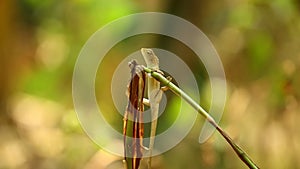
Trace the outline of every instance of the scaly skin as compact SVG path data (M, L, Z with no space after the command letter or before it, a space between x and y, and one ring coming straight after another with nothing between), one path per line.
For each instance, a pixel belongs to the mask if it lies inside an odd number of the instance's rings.
M150 169L151 167L151 158L154 145L155 138L157 125L158 114L159 108L159 104L161 100L163 91L160 88L160 82L150 76L147 77L148 87L148 94L151 112L151 121L152 119L151 125L150 140L149 147L149 151L148 168ZM146 48L142 48L141 51L142 54L146 63L147 67L153 69L151 70L159 71L159 61L157 57L151 49Z

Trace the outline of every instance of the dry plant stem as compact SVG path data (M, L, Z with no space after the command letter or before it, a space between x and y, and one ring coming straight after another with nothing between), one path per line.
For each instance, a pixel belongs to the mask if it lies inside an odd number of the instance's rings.
M167 86L171 91L177 95L182 98L188 103L196 110L205 118L209 121L210 124L214 126L217 130L225 139L230 145L241 160L251 169L259 169L259 168L243 150L235 143L234 142L230 137L215 121L204 109L189 96L183 91L174 84L171 82L160 73L156 71L146 67L144 67L144 71L149 74L163 85Z
M128 104L124 116L123 128L124 142L124 162L127 167L126 169L138 169L143 155L143 142L144 128L143 123L142 114L144 110L143 99L145 87L146 74L144 72L142 67L135 62L137 61L133 61L129 63L131 70L131 79L129 83L127 91L128 99Z

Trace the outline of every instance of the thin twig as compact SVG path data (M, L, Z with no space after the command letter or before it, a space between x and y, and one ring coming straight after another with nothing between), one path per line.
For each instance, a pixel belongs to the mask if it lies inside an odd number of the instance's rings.
M230 137L215 121L203 108L188 95L178 87L174 84L171 82L160 73L156 71L146 67L143 67L145 72L149 73L149 74L163 85L167 86L171 91L180 97L181 97L195 109L199 113L213 126L217 129L217 130L225 139L230 145L241 160L251 169L259 169L259 168L251 159L246 153L246 152L239 147Z

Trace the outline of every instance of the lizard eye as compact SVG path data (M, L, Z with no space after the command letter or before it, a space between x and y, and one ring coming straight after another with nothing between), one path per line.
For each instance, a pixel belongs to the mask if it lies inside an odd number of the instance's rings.
M153 53L149 50L147 50L146 53L150 55L151 54Z

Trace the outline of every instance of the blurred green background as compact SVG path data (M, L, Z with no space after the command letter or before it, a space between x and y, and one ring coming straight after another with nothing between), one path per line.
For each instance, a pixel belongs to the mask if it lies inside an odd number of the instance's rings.
M207 35L217 50L224 65L228 86L228 97L221 124L237 143L243 147L246 151L261 168L283 169L290 168L300 168L300 133L297 124L300 120L300 80L299 76L300 52L300 2L289 0L268 0L176 1L147 0L143 1L133 0L129 1L115 0L108 1L100 0L70 0L66 1L50 0L0 0L0 144L0 169L55 169L59 168L74 169L82 169L107 168L113 161L120 161L120 158L105 152L89 139L80 126L73 108L72 97L72 74L75 62L80 50L89 37L102 26L115 19L133 13L151 11L164 12L176 15L193 23ZM154 157L153 168L179 169L186 168L226 169L247 168L238 158L220 135L216 132L204 145L197 142L200 129L204 120L199 117L195 126L189 135L176 147L160 156ZM188 48L174 40L154 35L132 37L119 44L106 56L107 60L101 68L107 72L107 76L97 76L97 101L106 103L102 110L112 111L114 106L111 99L102 100L104 93L99 91L110 91L111 73L123 57L143 47L157 47L177 53L195 72L204 72L196 75L201 88L200 92L203 96L203 107L209 107L206 94L209 90L207 76L203 67ZM106 114L113 124L121 129L121 118Z

